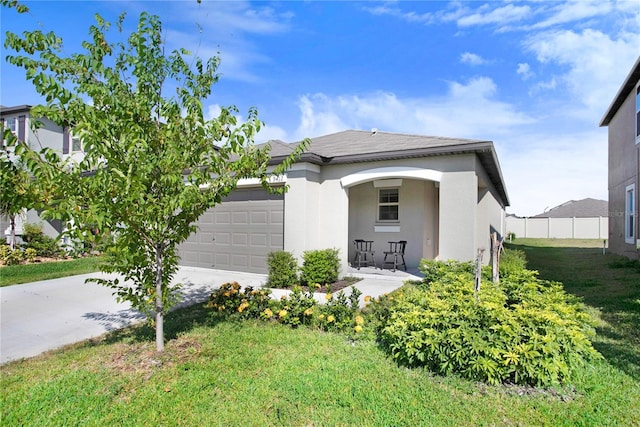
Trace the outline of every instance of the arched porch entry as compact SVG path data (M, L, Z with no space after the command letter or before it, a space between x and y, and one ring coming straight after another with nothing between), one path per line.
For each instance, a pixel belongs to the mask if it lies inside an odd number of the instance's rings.
M383 252L389 248L389 241L407 240L405 257L408 268L416 268L422 258L432 259L437 257L439 252L439 189L443 173L435 170L411 167L383 167L364 170L346 176L341 179L342 187L347 191L349 207L348 242L348 259L352 262L354 255L353 239L370 240L374 242L377 265L382 266Z

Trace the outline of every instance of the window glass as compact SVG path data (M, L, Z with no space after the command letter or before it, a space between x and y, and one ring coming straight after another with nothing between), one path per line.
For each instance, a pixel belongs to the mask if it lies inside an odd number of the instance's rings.
M633 243L636 235L636 215L635 190L635 186L631 185L626 188L625 207L625 241L628 243Z
M72 151L80 151L82 150L82 146L81 141L79 138L74 138L76 137L72 138Z
M397 189L379 189L378 216L378 221L398 221L399 217L399 190Z

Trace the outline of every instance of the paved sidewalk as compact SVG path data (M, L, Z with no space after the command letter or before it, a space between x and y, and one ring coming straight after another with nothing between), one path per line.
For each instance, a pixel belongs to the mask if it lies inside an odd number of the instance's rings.
M117 277L97 273L62 278L0 288L0 364L17 359L35 356L43 352L104 334L143 320L143 316L131 307L128 302L117 303L112 289L92 283L85 283L85 279L92 277ZM236 281L243 286L261 287L266 281L267 275L187 267L181 267L176 274L175 283L183 283L181 307L206 300L212 291L224 283ZM363 306L365 296L376 297L394 290L401 286L404 280L416 277L406 274L386 275L376 271L367 273L366 268L360 271L346 273L364 278L355 285L362 293L360 299ZM273 290L273 294L276 299L289 291ZM321 303L325 301L323 294L317 294L316 299Z

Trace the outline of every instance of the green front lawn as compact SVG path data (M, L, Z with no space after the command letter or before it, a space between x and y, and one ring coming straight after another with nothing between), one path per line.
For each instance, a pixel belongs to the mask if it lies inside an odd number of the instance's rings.
M0 267L0 287L51 279L99 271L99 265L103 258L101 257L87 257L77 259L61 261L26 264Z
M3 425L256 425L328 426L343 425L373 426L562 425L637 425L640 415L639 339L632 322L637 326L640 309L640 275L631 266L612 268L608 265L619 258L598 253L597 249L555 248L518 239L517 247L527 252L531 268L540 269L542 277L569 280L567 291L582 295L602 321L595 344L606 358L584 368L571 384L546 390L508 386L488 386L452 377L437 377L422 369L399 367L370 339L353 340L341 335L303 328L291 329L283 325L258 321L218 321L201 305L172 312L166 320L167 350L161 357L154 354L153 330L147 327L133 328L28 360L6 364L0 368L1 419Z

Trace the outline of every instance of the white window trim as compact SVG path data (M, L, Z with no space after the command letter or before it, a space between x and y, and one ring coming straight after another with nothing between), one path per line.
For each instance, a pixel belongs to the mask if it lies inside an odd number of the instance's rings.
M630 184L625 189L624 197L625 202L624 229L625 243L634 244L637 231L637 205L635 184ZM628 197L631 192L632 198Z
M380 224L387 224L391 223L395 224L399 223L400 216L399 215L400 211L399 207L400 203L400 187L386 187L384 188L378 188L377 194L376 215L376 222ZM398 219L394 220L384 220L380 218L380 206L398 206ZM383 190L396 190L398 193L398 202L380 202L380 192Z

